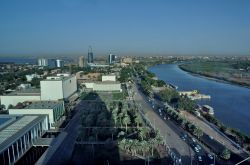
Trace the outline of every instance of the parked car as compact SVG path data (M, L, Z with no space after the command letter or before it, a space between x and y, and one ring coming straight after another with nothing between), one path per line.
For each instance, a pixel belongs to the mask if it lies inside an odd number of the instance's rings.
M201 162L202 162L202 156L199 155L198 157L198 161Z
M213 160L214 158L212 154L209 154L207 155L210 160Z
M195 152L199 153L199 149L197 147L193 148L195 149Z
M196 147L200 150L201 150L201 148L197 143Z

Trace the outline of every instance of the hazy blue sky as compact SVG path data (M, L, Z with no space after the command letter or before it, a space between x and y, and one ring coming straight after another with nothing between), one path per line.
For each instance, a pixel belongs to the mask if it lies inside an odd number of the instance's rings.
M131 54L150 54L154 55L175 54L218 54L243 55L250 54L250 0L173 0L169 1L165 0L0 0L0 54L86 54L89 45L92 45L94 53L99 54L106 54L110 52L122 55Z

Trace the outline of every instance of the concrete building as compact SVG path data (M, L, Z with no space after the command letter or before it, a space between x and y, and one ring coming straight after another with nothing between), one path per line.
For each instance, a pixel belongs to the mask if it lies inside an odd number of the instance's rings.
M0 96L1 102L1 104L5 106L5 107L7 110L10 105L14 106L18 103L21 102L21 103L25 101L40 101L41 99L41 94L40 89L36 89L28 88L30 89L26 89L12 92L8 94Z
M41 91L41 100L58 100L62 99L66 100L77 91L77 87L76 76L57 76L53 77L47 77L47 79L40 81Z
M50 129L54 129L58 123L60 123L64 114L65 110L63 101L36 101L38 102L33 102L33 103L21 109L9 109L9 114L12 115L21 115L25 114L30 115L30 114L39 115L47 115L48 117L48 128Z
M38 66L48 66L48 59L44 58L39 58L38 61Z
M111 64L115 63L116 57L114 54L109 54L108 60L109 62L109 64Z
M28 75L25 75L27 82L31 82L34 78L40 78L40 75L36 74L32 74Z
M64 61L59 59L57 59L56 62L56 67L60 68L63 67L64 67Z
M31 84L20 84L18 87L18 89L22 90L26 89L31 88Z
M133 59L128 57L122 59L122 63L131 64L133 63Z
M0 119L4 120L6 122L0 123L0 134L0 164L5 165L11 165L13 164L25 154L32 146L35 141L45 133L48 129L48 123L47 121L48 119L46 115L31 115L13 116L9 115L1 116L0 114Z
M86 82L82 83L86 88L86 89L94 91L107 92L122 92L121 84L118 82L107 81L103 82Z
M79 67L83 68L84 66L85 68L85 63L84 58L82 55L80 58L79 56Z
M116 76L111 74L112 75L102 75L102 81L111 81L115 82L116 80Z

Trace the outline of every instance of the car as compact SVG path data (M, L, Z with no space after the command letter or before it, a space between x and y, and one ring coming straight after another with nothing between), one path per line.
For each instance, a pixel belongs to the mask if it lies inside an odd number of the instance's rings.
M199 155L198 157L198 161L201 162L202 162L202 156Z
M196 141L195 138L192 138L192 140L195 144Z
M195 152L199 153L199 149L196 147L194 147L195 151Z
M214 158L212 154L209 154L207 155L210 160L213 160Z
M164 116L164 120L166 120L166 116Z
M183 136L181 136L181 139L185 141L187 139Z
M201 150L201 148L197 143L196 147L200 150Z
M212 135L211 137L209 134L209 137L212 141L214 139Z
M162 113L160 113L160 116L162 116Z

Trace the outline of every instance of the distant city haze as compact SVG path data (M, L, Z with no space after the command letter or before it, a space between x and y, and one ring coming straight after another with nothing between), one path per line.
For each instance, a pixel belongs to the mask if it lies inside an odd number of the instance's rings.
M176 1L158 0L57 0L43 0L39 1L29 0L0 0L0 56L9 56L14 55L18 56L27 55L37 56L46 55L87 55L89 45L92 45L94 56L107 55L110 53L120 55L143 55L147 56L152 55L250 55L250 0L180 0Z

